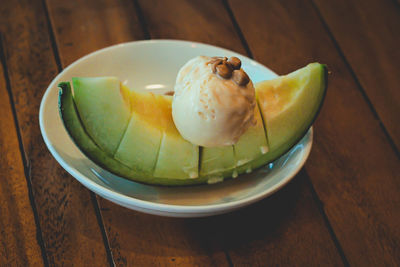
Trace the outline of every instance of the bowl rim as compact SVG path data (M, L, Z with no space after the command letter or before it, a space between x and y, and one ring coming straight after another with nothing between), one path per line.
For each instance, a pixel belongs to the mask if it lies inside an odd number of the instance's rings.
M90 190L100 195L117 203L124 203L124 206L136 206L142 209L165 212L176 213L185 213L190 214L207 213L207 214L236 209L251 204L271 195L289 183L300 170L308 158L312 147L313 139L313 126L305 135L309 134L309 140L304 147L304 151L301 160L293 171L282 180L269 188L249 197L224 203L209 204L203 205L182 205L158 203L140 199L125 195L107 188L93 181L68 164L60 155L52 145L45 128L44 115L44 108L48 100L50 93L62 75L70 69L91 57L95 57L99 54L108 52L121 47L129 46L158 44L173 45L179 44L184 45L199 46L216 48L220 50L235 54L247 60L256 66L260 66L267 69L277 76L279 76L267 67L256 61L246 56L234 51L224 48L199 42L171 39L154 39L150 40L141 40L121 43L103 48L90 53L78 59L70 64L59 73L51 82L47 88L42 98L39 111L39 123L42 136L47 148L60 165L71 175Z

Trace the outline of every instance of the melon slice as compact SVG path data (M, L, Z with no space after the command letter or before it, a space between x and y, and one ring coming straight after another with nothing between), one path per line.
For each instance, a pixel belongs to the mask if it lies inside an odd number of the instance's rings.
M170 96L158 95L152 93L132 91L131 96L132 116L124 136L114 156L118 160L134 170L145 172L149 175L162 178L191 179L198 177L198 146L192 144L183 139L177 130L173 122L171 108L172 100Z
M235 157L236 165L236 169L238 173L251 172L254 167L251 162L252 162L268 152L268 144L261 114L258 106L256 105L254 112L255 121L255 125L251 126L240 138L238 142L234 146Z
M327 70L324 65L313 63L291 74L257 84L256 89L258 108L255 109L257 124L249 129L234 146L211 148L200 148L182 139L174 126L171 113L171 98L167 96L160 96L149 93L128 92L115 78L74 78L74 85L77 89L73 97L68 83L60 83L59 110L66 129L79 148L92 160L104 168L120 176L139 182L163 185L186 185L221 181L227 177L233 177L271 162L285 153L303 137L315 119L322 104L326 89Z
M209 183L212 183L222 181L226 177L235 177L238 175L235 171L236 164L234 155L233 146L225 146L221 147L203 147L201 152L200 175L202 177L209 177Z
M154 94L150 93L131 92L131 98L132 114L126 131L114 156L118 160L134 170L145 172L149 175L152 175L156 164L158 154L162 136L162 125L160 125L161 120L155 114L158 108Z
M135 177L145 179L151 178L142 173L138 172L135 173L129 168L113 158L110 155L97 145L87 133L82 125L77 111L75 105L70 85L67 81L59 84L59 109L62 120L71 138L80 149L87 156L100 166L122 177Z
M113 156L121 140L129 121L131 112L130 107L129 100L120 89L120 81L114 77L99 77L97 78L73 78L74 100L83 125L89 135L98 146L106 152Z
M158 177L169 178L173 177L179 179L196 178L198 177L199 151L199 147L183 139L176 128L172 116L172 97L163 95L155 95L156 102L159 107L154 115L163 120L164 129L154 173L154 176Z
M205 183L208 178L182 179L178 179L171 176L170 178L155 177L154 175L149 175L148 171L141 172L138 168L134 169L130 168L114 158L97 145L88 134L81 121L76 108L70 84L69 82L63 82L59 84L59 104L58 102L60 116L67 131L71 138L77 146L87 157L100 166L109 171L119 176L138 182L150 184L167 185L188 185ZM193 152L196 158L198 157L198 152ZM198 162L196 162L195 167L197 169ZM175 165L180 166L177 162Z
M284 76L281 76L275 79L261 82L255 85L256 89L257 100L260 108L267 134L269 148L269 152L262 156L254 167L260 166L276 159L292 148L306 133L314 121L322 105L327 86L327 71L326 66L318 63L312 63L303 68Z

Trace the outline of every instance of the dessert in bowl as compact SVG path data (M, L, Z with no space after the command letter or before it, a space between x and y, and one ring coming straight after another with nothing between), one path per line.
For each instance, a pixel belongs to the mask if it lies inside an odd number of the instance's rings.
M195 205L196 215L200 208L208 209L206 213L225 212L264 197L281 187L298 171L308 154L311 142L309 133L303 140L308 145L297 146L284 155L308 130L322 102L324 90L315 90L319 94L302 93L309 82L324 89L325 67L319 64L312 64L296 74L283 77L280 81L262 83L260 88L276 88L257 94L257 105L248 101L254 108L253 117L246 130L235 140L237 134L227 135L231 140L232 144L220 146L206 146L193 143L182 135L175 125L173 114L174 97L161 94L174 88L175 81L170 78L162 80L164 73L160 73L157 81L151 76L146 86L142 79L131 79L126 69L114 67L133 63L129 73L143 72L140 76L146 78L147 72L143 70L156 63L151 61L154 51L158 51L158 62L165 62L161 58L171 53L160 53L160 46L166 52L175 49L180 52L180 56L164 60L175 67L168 70L175 78L180 69L187 61L199 55L237 57L242 60L242 67L254 83L272 78L274 74L259 64L231 51L196 43L176 41L153 41L129 43L105 49L90 55L74 63L54 80L44 98L41 107L41 129L47 145L54 156L71 174L95 192L117 203L136 209L144 206L151 207L159 213L162 203L164 212L172 206L180 211L180 215ZM63 81L71 81L72 77L91 77L98 76L97 78L75 78L74 95L66 83L62 84L61 103L63 121L77 146L71 147L72 141L60 127L61 119L48 114L55 106L50 107L47 100L56 97L57 84ZM123 177L139 182L166 185L187 185L201 183L212 183L251 172L234 181L212 186L167 188L142 185L118 178ZM285 88L285 101L278 101L276 107L289 103L282 114L259 102L259 96L276 98L277 88ZM276 181L250 177L274 175L280 160L285 164L296 162L290 172L283 175ZM176 200L167 202L164 192L179 191L188 198L197 196L197 201ZM241 186L256 180L261 187L253 185L254 193L243 194ZM69 147L61 149L54 145L56 130ZM169 83L160 94L138 91L145 88L161 87ZM304 103L310 102L306 96L310 96L322 99L312 103L309 113L304 112ZM213 196L214 201L200 200L196 192L204 191ZM212 69L215 64L209 64L213 77L222 81L228 80ZM239 199L226 192L234 188L241 192ZM282 119L285 112L297 115L292 121ZM48 120L57 120L58 128L49 127ZM147 194L138 196L137 188L147 188ZM147 203L155 190L157 203ZM263 108L269 108L270 117L265 116ZM99 108L104 104L114 112ZM232 72L228 82L235 82ZM148 66L143 66L144 53ZM303 152L299 157L294 156L299 150ZM291 130L282 130L294 124ZM83 156L77 147L89 157ZM267 164L279 158L273 165ZM225 192L222 198L218 190ZM98 65L106 62L110 66ZM292 102L293 98L302 100ZM72 126L80 129L71 130ZM77 158L70 157L74 153ZM301 114L295 114L301 109ZM120 108L125 106L126 111Z

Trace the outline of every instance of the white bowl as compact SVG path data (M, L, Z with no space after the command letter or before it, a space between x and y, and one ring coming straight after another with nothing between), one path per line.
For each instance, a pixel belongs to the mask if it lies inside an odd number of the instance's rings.
M57 84L62 81L69 81L73 77L96 76L117 76L127 87L143 90L156 90L163 92L173 89L176 75L180 67L188 60L198 55L219 56L236 56L242 59L242 65L254 82L273 78L277 75L264 66L242 55L226 49L199 43L174 40L153 40L126 43L113 46L92 53L74 62L60 73L51 83L44 94L40 108L40 126L44 141L51 153L63 168L90 190L111 201L128 208L147 213L175 217L199 217L226 213L253 203L275 192L289 182L303 166L309 154L312 144L312 129L305 135L303 139L286 154L274 162L250 174L246 174L219 184L184 187L166 187L146 185L127 180L114 175L96 165L90 160L78 149L70 138L63 125L58 112L58 91Z

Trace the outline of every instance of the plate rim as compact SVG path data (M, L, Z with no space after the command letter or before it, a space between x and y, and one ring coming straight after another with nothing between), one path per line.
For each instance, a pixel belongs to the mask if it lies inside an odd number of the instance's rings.
M246 56L234 51L224 48L204 43L183 40L169 39L154 39L152 40L143 40L120 43L94 51L78 59L70 64L54 77L42 97L39 112L39 123L42 136L45 143L49 151L56 160L66 171L87 188L100 196L120 205L134 209L132 206L138 206L144 213L143 209L155 211L160 211L161 213L171 213L170 215L174 217L182 217L177 214L191 214L194 216L204 213L206 215L217 214L227 212L249 205L273 194L292 180L304 165L310 154L313 142L313 129L312 125L305 135L309 134L309 141L304 148L301 160L293 171L278 183L259 193L249 197L225 203L221 203L201 205L182 205L159 203L155 203L151 201L131 197L104 187L88 178L77 170L68 164L52 145L45 128L44 123L44 108L48 100L50 92L62 74L81 62L91 57L109 50L117 49L118 47L132 45L149 45L157 43L172 44L183 44L210 47L236 54L246 59L255 64L267 69L277 76L277 74L262 64ZM124 203L125 205L119 204Z

